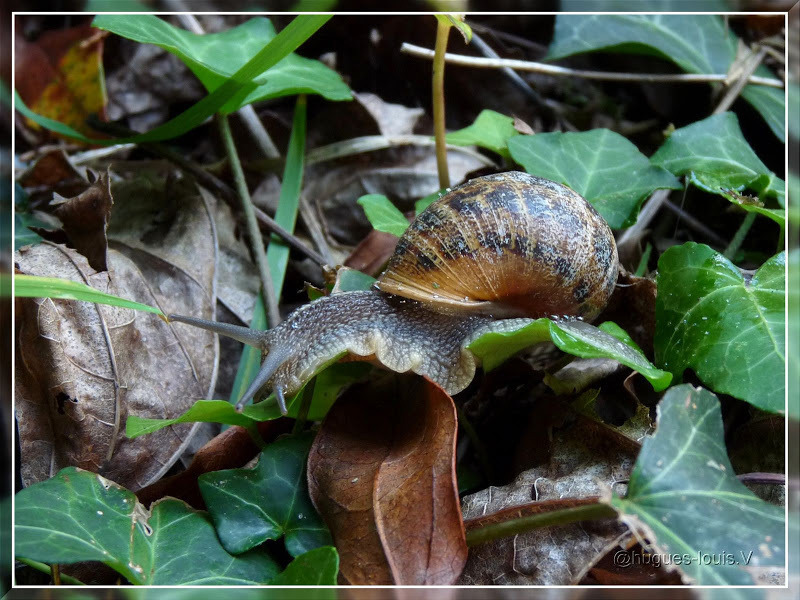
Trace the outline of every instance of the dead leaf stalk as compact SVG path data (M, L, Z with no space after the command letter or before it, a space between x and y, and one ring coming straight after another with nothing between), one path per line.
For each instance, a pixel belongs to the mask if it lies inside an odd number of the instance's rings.
M583 521L616 518L617 514L615 510L606 504L598 503L586 505L527 516L491 524L468 531L466 535L467 546L472 546L546 527L561 525Z
M607 72L573 69L529 61L510 59L493 59L467 56L447 53L443 56L446 63L478 68L503 68L507 67L515 70L534 72L556 76L567 76L598 80L661 83L702 83L725 82L728 78L727 74L657 74L635 73ZM435 51L404 42L401 47L401 52L424 58L434 58ZM783 89L785 84L781 80L767 77L751 76L745 82L752 84Z
M244 213L252 250L261 281L265 303L267 310L268 324L270 328L275 327L280 321L277 299L273 284L273 280L266 257L263 240L256 217L255 211L231 132L227 116L218 113L216 117L221 137L225 146Z

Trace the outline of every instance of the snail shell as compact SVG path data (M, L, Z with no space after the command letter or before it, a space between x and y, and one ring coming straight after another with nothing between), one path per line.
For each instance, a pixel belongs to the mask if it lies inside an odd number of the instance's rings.
M381 291L421 301L434 308L473 311L498 317L539 317L551 315L576 316L591 320L604 308L616 282L618 260L613 234L604 220L588 202L575 192L560 184L520 172L512 172L477 178L453 189L422 212L401 238L377 286Z
M474 179L448 192L419 215L402 237L374 291L336 293L301 307L275 328L267 332L171 314L170 319L215 331L260 348L265 356L261 370L243 396L240 405L269 383L285 415L286 409L284 396L298 391L320 368L346 354L374 359L396 372L413 371L436 382L451 395L464 389L471 382L479 361L466 346L484 332L512 330L535 318L546 316L595 318L607 304L617 279L618 263L615 241L610 228L589 203L574 191L557 183L516 171Z

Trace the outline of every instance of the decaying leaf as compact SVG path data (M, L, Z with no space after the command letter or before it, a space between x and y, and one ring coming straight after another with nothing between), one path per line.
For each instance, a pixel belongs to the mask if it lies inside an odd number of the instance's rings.
M454 404L444 392L421 378L411 375L391 375L373 384L354 388L336 402L323 423L310 452L308 466L309 490L312 500L331 531L341 558L340 572L351 584L453 584L463 567L467 552L455 478L454 452L457 423Z
M120 308L66 300L20 299L18 307L16 390L16 409L20 436L22 480L26 485L51 477L62 467L73 465L100 473L135 491L162 476L187 444L197 425L177 425L151 436L130 440L124 437L124 424L128 414L164 419L181 415L196 399L206 397L213 390L217 356L215 335L191 328L163 322L155 316ZM108 252L108 272L96 272L80 254L64 246L46 242L17 253L14 260L22 273L69 279L85 283L106 292L162 308L165 313L175 312L213 318L214 301L215 237L202 196L191 183L183 189L163 183L170 178L140 177L116 185L112 220L124 220L131 233L119 236ZM142 193L128 193L135 187Z
M457 582L461 585L566 585L578 582L594 560L605 554L608 547L626 533L626 527L613 520L601 520L544 528L471 547L464 572ZM578 420L574 425L554 432L552 455L547 463L520 474L514 482L506 486L489 488L463 498L463 510L465 521L485 516L531 502L578 500L601 495L617 482L627 479L633 465L634 455L629 449L609 443L607 437L595 435L590 425Z
M94 113L102 115L106 101L102 64L103 38L107 35L85 24L71 29L44 32L35 43L27 42L19 32L15 39L16 76L15 85L25 103L36 113L60 121L84 133L96 135L93 129L86 125L86 118Z

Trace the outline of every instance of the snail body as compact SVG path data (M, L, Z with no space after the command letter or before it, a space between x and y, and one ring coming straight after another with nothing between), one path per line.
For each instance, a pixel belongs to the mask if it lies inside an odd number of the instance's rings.
M372 358L396 372L412 371L433 380L451 395L464 389L471 381L479 361L467 348L470 342L488 331L503 331L521 326L520 320L554 315L592 320L605 308L617 279L618 259L613 235L607 224L587 201L564 185L518 172L476 178L449 191L420 214L403 235L375 290L334 294L304 305L274 329L264 332L231 325L172 315L169 319L209 329L260 348L265 357L261 370L242 399L247 400L268 383L285 414L285 395L295 393L320 368L346 354Z

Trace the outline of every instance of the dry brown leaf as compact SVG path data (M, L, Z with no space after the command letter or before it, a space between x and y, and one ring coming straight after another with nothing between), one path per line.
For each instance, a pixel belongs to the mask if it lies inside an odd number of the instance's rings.
M467 551L456 486L454 457L457 422L452 399L431 383L412 375L388 375L378 382L353 388L333 406L322 426L309 455L308 473L310 497L330 529L340 556L340 572L351 584L448 585L454 582L463 568Z
M33 204L37 204L35 198L43 197L45 203L49 202L54 192L64 197L74 197L85 191L90 184L69 160L63 150L58 149L47 152L43 155L20 177L19 182L26 190Z
M53 213L63 223L63 230L69 240L70 246L86 257L90 266L97 271L107 271L107 244L106 231L113 202L108 173L101 173L97 179L84 191L75 197L69 198L58 197L51 202ZM36 230L41 236L44 231Z
M167 324L150 314L110 306L65 300L27 299L20 301L18 317L16 409L20 435L22 481L27 485L50 477L61 468L71 464L95 471L135 491L162 476L186 446L197 425L181 424L131 441L123 435L127 414L155 418L173 418L184 412L196 399L208 397L216 378L217 344L215 335L178 324ZM160 307L165 312L197 315L209 319L214 317L215 236L202 195L192 186L180 191L176 185L164 185L164 177L149 180L147 193L129 195L128 186L143 187L137 179L114 186L117 199L111 219L125 221L130 229L125 242L114 242L108 253L108 272L97 273L79 253L65 247L45 242L17 253L15 260L23 273L75 280L115 295Z
M458 585L565 585L577 583L587 568L627 531L625 526L613 520L598 520L553 527L547 527L471 547L467 564ZM537 502L594 497L604 494L615 482L628 479L636 454L608 442L607 436L598 436L585 422L579 421L572 426L563 428L554 433L552 455L546 464L524 472L512 483L506 486L489 488L465 497L462 505L465 521L483 518L496 512Z
M372 230L356 247L344 262L344 266L355 269L372 276L376 276L392 255L399 239L396 235L376 230Z

